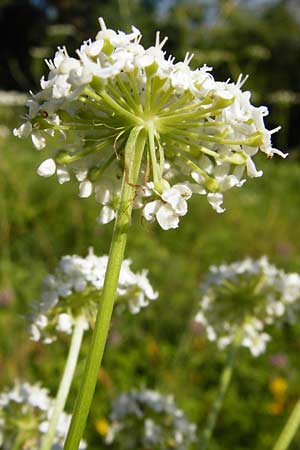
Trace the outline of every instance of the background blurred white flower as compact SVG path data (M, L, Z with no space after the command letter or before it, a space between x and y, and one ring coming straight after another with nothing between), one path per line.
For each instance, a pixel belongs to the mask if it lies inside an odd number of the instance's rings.
M187 450L195 440L196 425L187 420L183 411L177 408L171 395L165 396L156 391L144 389L123 393L113 401L110 416L111 423L106 436L106 444L117 443L119 450L135 450L141 448L154 448L158 450L164 450L167 448L172 448L178 450Z
M31 339L35 341L41 340L45 343L49 343L56 339L59 332L71 335L77 318L81 317L85 320L87 328L95 322L97 307L102 292L108 259L107 255L97 257L91 249L85 258L75 255L62 257L53 275L46 276L42 285L42 292L40 298L31 304L30 325ZM139 273L135 273L130 269L131 261L126 258L122 264L117 291L117 304L127 305L130 312L135 315L143 308L149 305L149 301L157 299L158 293L154 291L148 279L146 269Z
M266 257L255 260L250 258L227 265L211 266L207 275L200 289L201 293L200 308L195 317L196 321L204 326L209 340L216 341L219 348L223 349L232 343L237 332L242 329L241 345L248 348L254 356L258 356L265 351L267 342L272 338L265 330L268 325L280 323L283 319L290 320L293 309L300 299L300 276L296 274L287 274L269 263Z
M32 385L27 382L16 381L13 388L0 393L0 445L3 450L12 450L18 441L18 449L40 450L44 434L47 432L54 405L54 400L49 395L47 389L43 388L38 384ZM62 450L67 430L70 422L71 416L63 412L60 416L56 430L55 438L52 446L52 450ZM83 450L87 445L82 441L79 448Z

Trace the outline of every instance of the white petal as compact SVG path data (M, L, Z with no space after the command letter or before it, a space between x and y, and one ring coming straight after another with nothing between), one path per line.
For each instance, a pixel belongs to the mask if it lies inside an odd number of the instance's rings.
M221 206L223 202L223 195L220 193L209 193L207 196L208 201L216 212L218 213L222 213L226 210L221 207Z
M110 200L111 198L111 190L107 185L103 184L96 186L95 191L95 195L96 201L102 204L103 205L107 204Z
M143 217L148 221L153 221L154 219L154 217L157 212L162 205L162 203L160 200L156 200L146 204L143 210Z
M206 172L206 173L211 174L214 168L214 165L210 159L205 155L204 155L200 158L199 163L199 167ZM198 175L200 175L199 173Z
M25 138L29 136L32 130L32 126L30 122L29 121L24 123L18 128L15 128L13 131L14 136L21 138Z
M207 193L206 189L198 184L192 183L188 183L192 193L199 194L199 195L203 195Z
M37 170L38 175L42 176L43 177L48 177L52 176L55 172L56 170L56 166L55 162L52 158L48 158L50 159L47 159L41 163Z
M251 177L260 177L263 175L263 171L257 171L257 170L253 161L251 158L248 158L246 162L247 172L248 176Z
M202 184L206 183L205 182L205 178L197 172L196 171L192 171L191 174L192 179L197 183Z
M56 326L56 329L61 332L68 334L71 334L72 332L72 318L68 315L70 314L63 313L58 315L58 322Z
M167 204L163 204L159 209L156 214L156 218L160 226L165 230L176 228L178 227L179 222L179 218L177 214L176 214L171 206Z
M173 187L172 188L165 190L161 196L162 200L166 202L170 205L171 205L174 210L176 207L176 206L181 198L181 194Z
M186 211L183 213L178 212L185 209L187 210L187 205L184 206L182 202L183 201L190 198L192 194L192 192L189 187L183 184L178 184L176 185L175 185L171 188L164 191L161 197L163 200L171 205L173 209L181 215L185 215Z
M101 224L106 224L112 221L115 217L115 211L111 208L107 206L103 206L99 215L97 219L97 222Z
M92 193L93 191L93 187L92 183L88 180L86 181L82 181L79 186L79 195L81 198L85 198L89 197Z
M63 167L58 167L57 170L57 176L59 184L63 184L69 181L70 181L70 175L68 171L68 170Z
M32 134L31 139L32 137L32 141L35 147L39 150L43 149L46 145L46 140L42 133L38 131L34 131Z
M241 185L239 180L233 175L227 175L229 176L224 176L223 179L219 180L219 187L222 192L226 191L237 185Z
M181 199L178 203L175 209L174 210L177 215L182 216L186 215L187 211L188 211L187 202L185 199Z
M76 174L75 175L78 181L81 182L85 180L87 176L88 170L86 169L84 170L80 170L76 171Z

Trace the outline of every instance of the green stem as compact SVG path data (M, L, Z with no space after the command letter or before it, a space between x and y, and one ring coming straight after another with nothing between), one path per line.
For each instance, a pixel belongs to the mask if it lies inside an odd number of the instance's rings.
M49 425L49 427L42 444L41 450L50 450L52 446L54 437L56 433L57 426L59 418L64 409L65 405L71 386L76 368L81 345L85 327L85 319L82 317L78 317L76 321L73 333L68 356L57 394L54 407Z
M232 375L238 351L242 337L242 329L238 329L228 354L226 363L224 368L221 374L219 386L214 402L210 411L207 419L205 428L202 435L202 440L200 446L200 450L206 450L209 446L214 429L226 394L232 378Z
M146 132L140 127L134 127L131 131L125 149L125 168L123 178L120 202L112 239L102 296L99 302L99 307L91 345L79 394L76 403L70 426L64 448L64 450L77 450L83 433L95 389L99 368L101 364L108 333L119 277L121 266L124 256L128 230L131 217L133 202L135 194L135 185L137 185L142 155L144 150L146 139Z
M300 424L300 400L298 400L292 412L275 445L272 450L287 450L298 429Z
M12 448L12 450L21 450L24 442L24 437L23 433L19 433L16 438L16 439Z
M139 118L132 113L128 111L124 108L104 91L100 91L99 95L90 89L86 88L85 87L84 93L98 102L102 102L104 100L113 110L114 111L122 117L126 119L131 123L136 124L142 121Z

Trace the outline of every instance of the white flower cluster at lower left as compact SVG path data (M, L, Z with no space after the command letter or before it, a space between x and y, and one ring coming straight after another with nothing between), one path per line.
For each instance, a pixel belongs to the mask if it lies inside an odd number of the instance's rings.
M30 325L31 339L35 341L41 340L45 343L49 343L56 339L57 332L71 334L76 320L79 317L86 321L86 328L94 324L97 310L97 305L101 296L108 260L108 255L97 257L91 249L86 258L75 255L62 257L53 275L49 275L44 279L40 299L32 303L32 312L30 318ZM122 263L117 292L117 304L127 304L129 311L133 314L137 314L140 310L148 305L149 301L157 299L158 293L154 291L148 279L146 269L139 273L135 273L130 269L131 261L127 259Z
M11 450L12 448L38 450L41 448L43 437L48 430L49 424L53 411L55 400L49 397L47 389L43 388L38 384L32 385L27 382L16 381L12 390L8 390L0 393L0 446L1 450ZM62 450L64 443L67 430L70 422L71 416L63 412L59 417L53 444L51 450ZM79 449L82 450L86 448L85 442L81 441ZM17 437L19 440L19 446L15 447Z

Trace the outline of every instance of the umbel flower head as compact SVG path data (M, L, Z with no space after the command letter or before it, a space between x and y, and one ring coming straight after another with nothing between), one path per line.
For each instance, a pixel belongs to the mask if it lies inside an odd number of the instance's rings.
M121 394L112 404L110 416L111 423L106 438L106 444L116 443L118 450L134 450L138 449L153 450L167 450L165 449L187 450L195 439L196 426L187 420L183 411L177 408L175 404L172 396L164 396L156 391L144 389L140 390L133 390L129 392Z
M227 265L211 266L201 288L200 308L194 320L204 325L209 340L216 341L218 347L222 349L232 343L236 334L240 329L242 334L241 345L248 348L253 356L258 356L265 351L267 342L272 338L265 330L266 326L276 323L284 318L292 319L292 308L296 301L300 299L300 276L296 274L287 274L269 263L266 257L255 260L250 258Z
M40 450L44 434L47 432L54 405L54 400L48 394L47 389L43 388L38 384L32 385L26 382L16 381L12 390L8 390L0 393L0 446L1 450L11 450L14 448L26 450ZM71 416L61 412L57 426L55 438L51 450L62 450L67 430L70 422ZM86 444L82 441L79 448L86 449Z
M145 49L140 43L142 35L134 26L129 34L108 28L100 17L100 30L94 39L83 42L74 58L69 55L65 47L58 48L53 61L46 61L50 71L47 77L41 79L41 92L35 93L27 103L29 110L25 121L14 133L18 137L31 136L33 143L38 150L48 147L47 156L37 170L39 175L48 177L56 173L59 183L66 183L74 173L79 183L79 196L87 197L94 193L97 201L102 205L98 221L106 224L115 218L121 187L120 175L126 172L125 144L132 129L145 130L146 140L138 183L138 198L134 207L143 208L143 217L151 222L156 219L163 229L177 228L180 217L187 213L187 200L194 194L207 195L208 201L217 212L223 212L223 192L243 185L247 177L259 177L263 172L257 170L252 158L259 150L271 158L274 153L287 156L271 147L271 136L277 129L269 131L265 128L264 117L269 113L266 107L254 107L250 102L250 92L241 90L245 80L240 76L236 83L215 81L207 65L193 71L189 66L192 56L187 54L183 62L176 62L172 56L167 57L163 49L167 37L161 41L157 32L155 45Z
M97 257L91 249L85 258L75 255L62 257L54 273L47 276L43 281L40 299L32 303L32 313L30 319L31 323L30 328L32 340L41 340L45 343L49 343L55 340L58 332L71 334L76 320L79 316L86 321L86 328L94 324L99 300L103 286L108 260L108 255ZM124 305L128 305L129 312L135 314L148 305L150 300L156 300L159 294L154 291L148 280L146 269L139 273L134 273L130 268L131 263L130 259L125 259L122 264L117 291L117 301L120 308Z

